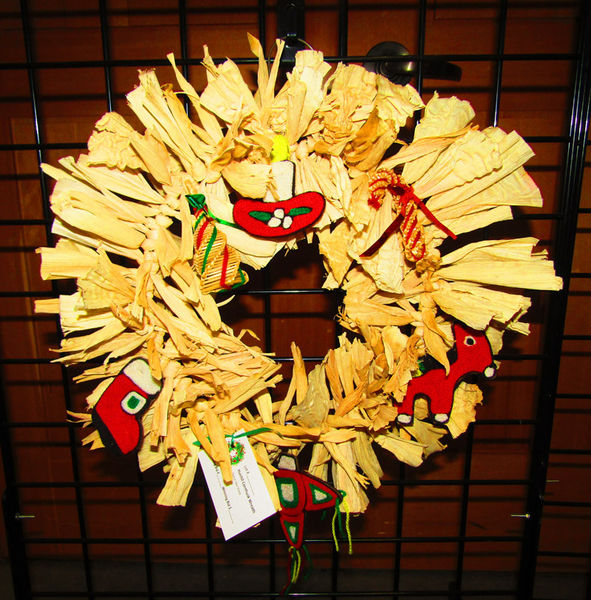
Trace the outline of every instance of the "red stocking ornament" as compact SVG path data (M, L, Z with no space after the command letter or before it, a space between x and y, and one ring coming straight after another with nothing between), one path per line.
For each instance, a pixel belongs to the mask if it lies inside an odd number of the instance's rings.
M129 362L115 378L103 393L95 405L93 411L93 423L96 427L104 445L125 455L137 450L141 442L142 432L140 417L149 405L151 400L158 394L161 388L160 383L153 379L148 362L144 359L138 358Z

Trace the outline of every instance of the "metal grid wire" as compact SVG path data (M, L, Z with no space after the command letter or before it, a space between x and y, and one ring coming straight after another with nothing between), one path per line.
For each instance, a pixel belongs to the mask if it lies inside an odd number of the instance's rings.
M538 396L534 413L528 418L481 418L470 429L453 451L464 455L460 475L438 477L435 471L416 478L404 464L391 470L376 498L386 497L370 508L392 521L392 528L384 534L361 528L355 537L356 555L346 560L330 549L330 540L315 533L309 541L313 554L322 553L321 565L296 595L313 598L546 598L549 591L539 586L541 558L561 557L568 571L568 560L589 562L589 552L541 546L541 536L548 510L591 509L591 503L562 497L558 500L545 499L549 467L556 458L590 456L591 449L551 446L557 403L564 399L589 400L591 394L570 394L559 390L560 366L564 343L589 341L589 334L564 334L571 280L589 280L590 272L571 273L579 219L591 210L579 207L584 172L591 102L590 79L591 18L587 1L548 3L548 7L566 5L579 8L577 47L570 53L505 53L505 41L508 9L529 4L503 0L486 2L472 10L495 10L497 21L496 52L431 56L426 53L426 16L430 5L424 0L406 4L417 12L417 54L406 58L417 62L416 85L421 93L424 88L422 72L425 61L438 58L461 64L486 62L494 73L492 125L500 124L504 68L513 62L526 61L535 67L560 60L572 73L569 83L569 129L562 134L529 136L525 140L533 144L558 144L565 149L560 165L560 188L555 209L543 214L521 215L521 219L548 221L552 226L551 252L558 272L565 280L564 292L546 295L545 326L539 352L499 357L507 361L530 361L537 364ZM82 473L85 469L77 428L61 420L26 421L11 414L9 392L5 386L0 407L1 445L5 479L4 512L9 554L16 598L262 598L280 597L285 561L284 543L277 527L269 522L241 541L225 543L214 529L215 516L200 479L191 498L198 516L198 534L177 531L172 516L167 535L154 535L150 503L161 479L127 469L124 477L88 479ZM29 88L31 141L0 144L0 153L33 152L38 165L56 151L78 152L86 145L67 139L49 142L44 138L43 101L39 92L40 73L66 69L100 69L104 78L106 110L116 109L113 70L123 67L166 66L166 60L114 59L111 55L110 6L106 0L88 10L100 20L101 58L66 61L39 60L34 42L34 24L28 0L22 0L7 17L20 20L23 60L0 63L1 75L25 74ZM524 477L479 477L472 454L480 429L529 430L531 443L528 472ZM511 533L475 535L468 524L474 490L508 486L521 491L522 516ZM457 489L459 522L454 533L405 532L409 487L430 489L435 499L441 489ZM67 450L67 474L60 480L28 480L21 456L20 434L32 430L58 430L56 445ZM102 536L92 524L94 509L89 500L95 490L132 495L139 521L139 535ZM317 288L273 289L273 275L265 272L244 295L255 299L263 325L265 350L274 350L274 299L288 295L293 302L326 292ZM492 546L491 556L512 549L520 564L511 577L492 587L472 577L465 561L468 550L480 545ZM47 504L60 515L59 498L68 506L72 535L54 535L32 530L26 517L30 492L47 495ZM405 561L408 552L420 553L434 546L450 548L452 566L442 579L411 581ZM337 24L337 55L326 57L327 62L365 62L365 56L348 56L351 2L339 0L326 7ZM37 179L43 204L41 217L3 218L0 227L43 228L49 245L52 241L48 183L39 170ZM187 14L200 12L180 0L176 9L180 54L177 60L187 78L200 59L190 56ZM57 556L71 573L57 581L39 571L38 556L47 558L44 548L58 549ZM0 299L28 301L56 295L63 287L55 283L51 289L2 290ZM261 0L246 9L256 12L260 39L266 40L270 21L275 22L276 8ZM35 356L1 357L2 369L47 365L50 359ZM392 556L384 585L368 565L385 547ZM125 572L128 582L117 580L114 565L135 563L124 558L128 550L143 564L136 581L133 569ZM60 369L62 405L76 409L69 376L64 367ZM159 563L163 548L175 549L166 567ZM240 57L233 59L240 65L254 64L255 59ZM190 579L189 590L178 588L178 578ZM118 557L117 561L101 572L105 558ZM229 552L235 562L230 568L227 555L220 561L220 552ZM254 553L263 559L251 565L247 559ZM579 597L591 598L588 585ZM346 583L357 573L358 585ZM322 360L317 356L305 356L308 362ZM112 577L114 584L109 588L103 581ZM397 4L379 6L386 11Z

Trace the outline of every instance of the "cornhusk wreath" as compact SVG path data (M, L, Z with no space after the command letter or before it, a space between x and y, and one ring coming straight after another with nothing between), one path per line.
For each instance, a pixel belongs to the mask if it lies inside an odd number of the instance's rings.
M379 487L382 470L374 450L376 443L405 464L418 467L431 453L444 449L443 435L460 436L472 421L483 394L477 385L461 380L453 390L453 405L448 417L435 419L424 399L414 404L414 418L397 419L410 382L421 374L428 355L448 374L453 368L454 322L486 334L494 355L499 352L505 330L528 334L528 325L521 320L531 302L520 289L557 290L562 285L545 253L535 251L536 238L486 240L462 245L462 234L512 217L512 206L542 206L541 194L522 166L534 153L517 133L471 125L474 113L468 101L434 96L425 106L415 88L395 84L358 66L340 64L332 71L319 51L300 51L285 84L275 93L283 41L269 70L260 42L249 35L250 48L258 59L258 90L253 94L230 59L217 66L205 48L206 87L200 95L183 76L169 54L180 92L160 84L153 70L139 72L139 85L127 95L128 104L146 130L136 131L116 112L107 113L97 122L85 155L61 159L59 168L44 164L44 171L57 181L51 197L57 246L39 249L43 279L76 278L77 292L36 303L37 312L59 313L64 336L57 361L66 365L91 363L75 379L98 383L87 399L89 412L119 373L135 358L145 358L157 386L151 403L141 418L143 433L136 453L142 470L164 462L168 477L157 503L184 506L196 473L198 454L202 449L219 465L226 482L232 481L231 458L225 436L245 429L275 506L281 508L273 474L280 453L298 454L308 445L311 449L307 472L344 490L351 513L362 513L368 505L367 486ZM246 282L244 266L261 270L274 257L316 236L327 274L324 287L346 292L338 320L347 330L318 366L307 373L299 348L292 342L293 370L285 398L272 398L272 390L281 379L278 362L222 322L216 301L217 292ZM294 193L318 192L324 199L324 210L314 223L291 235L267 238L237 227L233 216L236 197L280 202L280 178L274 165L278 146L295 166ZM397 139L398 132L422 109L411 144ZM437 248L452 232L458 239L455 250L443 255ZM104 446L99 431L93 430L83 441L93 449ZM73 415L87 427L93 424L90 412ZM193 108L191 121L179 96L188 98ZM198 218L207 225L197 240Z

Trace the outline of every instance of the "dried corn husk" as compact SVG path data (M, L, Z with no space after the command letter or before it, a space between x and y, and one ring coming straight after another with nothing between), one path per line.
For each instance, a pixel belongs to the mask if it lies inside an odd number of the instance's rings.
M195 475L197 469L199 449L193 443L196 439L189 428L185 428L182 432L182 438L185 442L189 451L188 457L181 464L176 458L170 457L170 469L166 483L157 500L157 503L164 506L185 506Z
M203 451L219 464L226 483L232 480L226 436L243 429L249 433L266 484L277 507L279 503L272 474L279 449L299 454L306 444L313 444L309 471L345 490L352 513L363 512L368 504L365 486L379 487L382 471L373 448L378 443L398 460L417 467L430 454L443 449L443 435L459 436L472 422L482 395L477 385L460 383L446 429L430 424L427 404L417 401L414 423L403 428L396 425L397 407L423 356L429 355L448 369L454 319L486 332L496 353L506 328L527 334L529 326L521 321L531 302L520 289L560 289L561 283L545 253L535 251L536 239L492 240L468 244L441 256L438 247L447 235L440 223L457 235L512 217L511 206L541 206L541 194L522 166L533 154L519 134L492 127L481 131L471 123L475 113L466 101L433 95L409 145L399 142L397 133L424 104L413 87L396 85L356 65L338 65L333 73L319 51L300 52L283 88L275 92L283 41L269 71L261 44L249 35L249 47L258 59L257 90L253 93L232 60L216 65L205 47L206 88L200 93L184 78L169 55L178 85L195 110L192 122L171 86L161 86L154 71L141 71L138 87L127 95L129 106L145 129L137 131L118 113L107 113L97 123L88 143L88 154L62 159L59 168L43 164L44 171L57 181L51 198L57 246L39 249L43 279L76 279L76 292L36 303L37 312L59 313L64 335L57 361L86 367L75 380L97 382L87 399L89 411L112 380L131 359L143 356L163 387L143 418L144 439L137 457L141 470L162 463L169 476L157 503L184 506L196 472L198 453ZM215 299L227 250L227 285L237 284L241 264L258 269L315 231L328 275L324 287L342 289L346 295L339 316L342 325L357 334L352 342L345 334L309 374L297 344L292 343L293 369L286 396L276 399L273 388L280 380L278 363L223 324ZM295 193L318 190L326 199L326 210L310 230L287 240L254 238L233 223L233 194L262 199L274 192L270 152L276 135L286 136L295 170ZM367 256L402 210L388 191L378 209L368 203L370 178L375 171L395 168L432 213L416 210L425 241L425 256L413 264L406 259L399 232L395 231ZM195 249L187 195L204 194L210 220L207 241L216 229L217 245ZM103 446L96 431L83 440L94 448ZM382 158L395 141L402 147L392 157ZM86 426L92 424L90 413L73 415Z

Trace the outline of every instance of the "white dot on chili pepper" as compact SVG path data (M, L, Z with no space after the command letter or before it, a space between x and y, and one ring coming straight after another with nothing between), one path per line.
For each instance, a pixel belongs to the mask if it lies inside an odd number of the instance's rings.
M279 218L275 216L274 216L270 218L271 219L267 222L267 226L274 228L278 227L282 224L282 220Z
M292 217L288 215L283 219L282 226L284 229L288 229L292 225L293 221L293 218Z
M283 219L285 215L284 210L281 208L276 208L273 214L274 216L275 217L279 219Z

